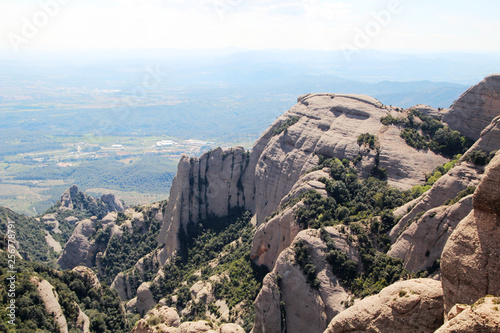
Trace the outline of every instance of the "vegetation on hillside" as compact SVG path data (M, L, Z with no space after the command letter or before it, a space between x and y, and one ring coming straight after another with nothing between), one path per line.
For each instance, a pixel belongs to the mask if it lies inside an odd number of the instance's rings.
M380 120L385 125L394 125L402 127L403 129L400 135L405 141L410 146L420 150L425 150L429 149L436 153L450 158L458 154L463 154L471 146L473 142L463 136L457 131L453 130L434 117L426 115L419 111L411 108L407 117L394 118L390 114Z
M411 191L415 197L419 196L429 190L436 181L451 170L462 156L463 155L459 154L453 157L453 159L446 163L441 166L436 167L430 174L425 174L425 183L421 185L417 185L413 186Z
M229 322L233 322L239 319L243 321L245 330L250 332L254 319L254 308L253 303L261 287L264 276L267 272L265 268L258 268L250 259L249 253L254 232L254 228L250 222L251 214L235 207L227 217L213 217L200 221L197 225L191 224L187 233L180 232L181 249L177 255L170 259L162 269L164 274L157 285L153 285L153 293L158 299L165 298L168 305L176 307L180 311L188 307L189 313L183 316L182 320L192 320L207 319L207 314L211 313L219 317L218 309L215 303L193 302L189 289L198 281L208 281L209 277L214 277L211 281L216 299L225 300L230 310ZM177 301L173 301L172 296L177 296Z
M151 207L136 207L136 209L142 212L144 217L144 223L139 227L136 223L132 223L132 230L126 228L121 236L116 235L109 239L109 231L102 227L97 228L94 238L102 238L101 243L106 246L105 256L100 257L100 280L110 285L118 273L131 269L137 262L141 258L155 250L157 246L157 239L161 227L162 221L155 218L156 210L151 209ZM155 270L151 263L145 259L146 272L144 280L148 281L154 278L152 274ZM120 225L120 221L124 221L128 218L125 214L120 212L116 222ZM161 211L166 205L166 201L159 206ZM138 283L144 282L140 279Z
M465 155L465 160L466 160L475 164L476 165L484 166L489 164L489 163L493 158L497 152L497 150L496 150L489 152L489 153L483 150L475 150Z
M308 192L302 196L304 206L296 209L296 219L304 229L309 228L319 228L323 226L330 226L342 223L346 224L380 215L383 212L402 205L415 197L410 191L401 191L389 186L386 181L371 177L362 180L357 176L357 172L348 160L340 160L336 158L322 160L321 168L327 167L331 178L322 177L318 180L325 184L325 188L328 194L328 198L323 198L320 194L314 191Z
M69 332L74 333L78 332L76 325L78 314L78 306L90 318L90 330L94 332L113 333L111 332L121 333L131 330L131 325L127 321L116 292L104 286L97 290L93 288L90 281L71 271L57 271L42 264L16 259L16 289L15 293L16 307L16 327L12 326L4 321L0 321L0 331L5 332L29 333L33 332L48 333L58 332L59 330L53 315L47 312L35 286L30 280L34 276L47 280L55 289L58 295L58 299L67 321ZM6 308L11 299L8 294L9 287L7 277L13 275L7 272L7 254L3 251L0 255L0 304L0 315L2 319L6 318Z
M294 201L302 200L304 204L295 210L296 221L305 229L309 228L320 229L320 237L327 246L326 259L331 266L333 273L338 277L343 285L357 297L363 297L377 293L383 288L402 278L408 278L420 274L411 274L403 268L402 260L390 257L385 254L391 245L387 234L397 222L391 211L416 197L421 193L413 191L401 191L391 187L384 181L371 177L364 179L359 179L351 161L346 160L342 161L336 158L322 158L319 168L328 168L330 178L324 177L320 179L325 185L328 196L324 197L314 191L306 192ZM319 288L319 283L316 277L316 268L312 262L307 244L302 240L293 245L297 262L303 270L308 282L312 288ZM344 252L336 248L335 243L323 227L341 225L339 230L346 234L346 238L351 245L356 247L361 260L361 271L357 263ZM375 144L375 139L365 136L359 140L364 144L369 145L371 140ZM455 163L438 168L443 171ZM428 273L422 273L423 277Z
M45 239L45 225L43 222L31 217L16 213L8 208L0 207L0 234L7 234L7 229L8 221L13 221L14 223L16 234L16 239L20 246L20 254L27 259L40 262L48 262L56 257L53 251L48 245Z
M294 116L281 123L274 131L273 134L275 136L280 134L285 131L287 131L288 128L296 123L300 120L300 116Z

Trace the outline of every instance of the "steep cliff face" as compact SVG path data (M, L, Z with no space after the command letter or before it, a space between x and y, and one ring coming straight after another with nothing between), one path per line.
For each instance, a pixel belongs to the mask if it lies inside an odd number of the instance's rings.
M473 197L473 204L474 208L466 218L461 221L447 242L443 252L441 261L442 279L446 314L456 304L470 304L487 295L500 295L500 281L498 277L500 270L500 245L498 241L500 237L500 152L490 163L483 179L479 185Z
M195 222L211 214L224 215L230 207L240 205L254 212L254 222L259 225L278 208L284 197L288 195L302 176L318 164L320 156L354 159L359 154L362 158L358 167L361 174L367 176L378 160L379 166L387 170L388 182L395 187L407 189L424 179L424 175L448 160L430 151L418 150L408 146L399 135L401 130L396 126L384 126L379 119L389 114L398 115L396 109L385 106L371 97L358 95L310 94L299 97L297 104L276 120L254 145L249 155L240 147L224 151L219 149L203 155L198 159L184 157L179 164L177 176L173 181L170 198L158 244L164 248L159 257L162 264L179 247L178 234L181 226L185 231L189 222ZM358 137L366 132L376 136L377 148L368 149L358 143Z
M184 156L179 163L177 173L173 180L169 201L167 205L164 220L159 237L159 245L164 247L159 256L162 264L179 247L178 234L181 229L186 232L189 222L193 223L212 215L219 216L227 215L230 207L248 207L253 198L253 184L249 184L244 176L250 161L250 156L241 146L224 151L219 148L204 154L198 159Z
M495 74L487 77L478 84L469 89L455 102L451 108L443 118L443 121L448 124L451 128L459 131L464 135L476 141L485 127L489 125L492 120L500 114L500 74Z

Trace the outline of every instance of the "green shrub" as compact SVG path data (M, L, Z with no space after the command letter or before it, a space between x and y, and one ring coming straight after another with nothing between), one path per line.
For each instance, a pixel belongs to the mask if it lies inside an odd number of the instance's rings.
M366 133L359 135L357 139L357 142L359 146L365 145L369 147L371 149L375 149L375 146L377 142L377 140L376 136L369 133Z
M456 203L462 199L463 198L474 193L476 188L475 186L470 186L465 189L465 190L458 192L458 193L455 198L451 199L448 199L445 203L445 205L452 205Z
M482 150L475 150L466 155L465 160L466 160L475 164L483 166L488 164L495 155L497 151L496 150L489 153L486 152Z
M301 117L299 116L294 116L281 123L274 131L272 136L276 136L287 130L289 127L293 125L299 121Z
M317 278L317 270L312 260L312 258L309 252L309 246L302 240L298 240L294 246L294 250L296 261L303 271L311 288L315 289L319 289L319 281Z

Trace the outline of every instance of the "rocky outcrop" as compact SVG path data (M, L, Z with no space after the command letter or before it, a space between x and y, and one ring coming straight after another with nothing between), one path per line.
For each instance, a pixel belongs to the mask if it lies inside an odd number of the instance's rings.
M398 224L392 228L389 234L392 242L395 242L404 230L421 215L433 209L443 205L446 201L455 198L459 192L464 190L472 186L477 186L482 176L483 167L464 161L459 161L448 173L439 178L429 191L427 191L411 210L399 220Z
M431 279L416 279L396 283L383 289L379 294L368 297L358 302L353 306L337 315L330 323L324 333L365 332L382 332L386 333L409 332L433 332L442 325L443 321L442 311L443 307L443 293L439 282Z
M90 320L88 316L83 312L76 302L75 301L75 306L77 306L79 311L79 312L76 323L76 327L80 332L85 333L90 333Z
M95 198L90 196L85 193L80 191L76 185L72 185L69 189L65 191L61 197L59 209L64 210L86 210L94 212L95 211L101 211L103 215L112 211L122 211L126 209L122 202L116 198L113 194L102 195L100 199Z
M294 215L295 210L302 205L302 201L292 206L286 206L290 201L311 190L316 191L326 198L327 194L324 183L317 181L322 177L329 177L328 173L322 170L318 170L302 176L293 187L289 194L282 199L280 206L286 208L280 208L277 215L259 225L254 236L250 253L251 259L255 261L258 265L264 265L271 271L279 254L291 244L295 237L302 229L295 220Z
M284 197L288 195L302 176L318 164L320 155L352 159L361 153L363 157L359 168L360 174L367 175L378 159L381 167L387 170L389 184L406 189L423 180L425 174L448 160L429 151L417 150L405 144L404 140L399 136L401 129L396 126L385 126L379 120L390 113L397 115L396 109L382 105L379 101L368 96L332 94L310 94L299 97L297 104L276 120L256 142L249 154L239 147L224 151L217 149L198 158L183 157L180 161L177 174L173 182L168 205L159 239L159 245L165 248L160 254L161 265L179 247L178 232L186 227L189 222L195 222L210 214L225 215L230 207L242 206L255 213L254 221L259 226L270 214L278 209ZM370 150L358 144L358 135L370 133L377 137L379 150ZM309 181L309 189L318 185Z
M126 207L121 201L112 194L108 194L104 194L101 196L101 200L106 206L109 211L115 211L120 212L118 211L123 211L127 208Z
M178 328L180 324L180 318L178 314L176 309L165 306L160 307L151 309L143 319L139 320L133 329L131 333L145 333L168 332L179 332Z
M59 327L61 333L68 333L68 327L66 319L59 303L58 295L53 286L47 281L33 276L30 281L35 285L40 296L44 304L47 313L53 315L55 320Z
M165 306L161 306L150 310L144 318L137 322L131 333L195 333L202 332L225 333L242 333L246 332L238 325L234 324L222 324L219 326L213 324L207 321L187 322L182 323L176 309Z
M472 209L472 202L465 199L451 207L444 205L445 201L452 199L460 192L471 186L476 186L483 177L484 167L466 161L468 155L475 151L483 151L489 153L500 148L500 117L496 117L487 128L482 131L481 136L452 169L437 181L429 191L424 194L422 198L415 202L410 212L404 215L390 233L391 240L395 241L388 254L405 260L405 267L412 271L422 270L430 267L435 260L440 258L444 245L456 226ZM395 215L400 214L395 211Z
M302 229L295 221L294 216L294 211L301 203L287 208L282 212L272 218L267 222L260 225L257 230L253 239L252 246L250 253L250 257L259 265L263 265L271 270L274 266L275 262L282 251L288 248L297 235Z
M133 275L120 272L114 279L110 287L115 290L116 290L122 302L125 302L135 297L136 295L136 288L133 287L137 285L137 279Z
M443 118L443 121L448 124L450 128L457 130L470 139L477 140L482 132L490 123L494 118L500 115L500 74L495 74L487 77L478 84L467 90L453 105Z
M96 219L95 217L91 219L86 219L78 223L72 235L66 244L62 253L58 259L57 263L59 264L62 269L72 269L77 266L82 265L90 267L92 266L93 258L93 254L95 254L96 249L95 244L90 241L89 237L96 231L95 226Z
M344 302L348 301L350 297L333 273L330 265L326 262L325 257L326 246L319 236L319 230L310 229L300 232L295 239L295 243L302 240L307 246L317 272L318 288L312 288L308 282L303 270L296 262L293 244L280 254L272 272L265 276L262 288L255 302L256 315L255 320L254 333L265 332L281 332L284 328L288 332L323 332L330 320L340 312L344 310ZM347 253L351 259L358 260L357 250L346 241L347 236L339 232L337 228L327 227L325 229L335 243L336 248L340 249Z
M197 221L211 215L222 216L227 215L230 207L247 206L247 199L251 194L243 192L243 174L249 162L249 156L241 146L224 151L219 148L204 154L198 159L183 156L178 165L177 173L173 180L168 204L167 204L165 217L159 237L159 245L165 246L160 256L160 260L163 265L167 258L179 247L178 238L178 232L182 230L186 231L188 223Z
M147 311L157 304L157 303L152 293L150 287L151 289L152 282L143 282L137 290L137 295L135 299L135 306L136 310L140 315L144 315Z
M90 268L83 266L77 266L71 270L79 275L80 275L83 280L88 282L92 288L96 289L96 290L100 288L101 286L100 282L97 276Z
M428 269L435 264L437 260L441 258L442 251L449 237L458 224L464 217L468 215L472 208L472 197L470 194L455 204L449 206L445 205L429 210L414 222L406 229L392 246L388 254L390 256L403 259L405 269L415 272Z
M442 254L441 266L446 314L455 304L471 304L486 295L500 295L500 280L498 276L500 269L500 227L500 152L495 157L488 166L486 172L473 197L473 211L461 221L448 240Z
M479 300L471 306L461 305L454 306L448 315L449 320L434 333L475 333L479 332L490 333L500 332L500 298L489 296Z

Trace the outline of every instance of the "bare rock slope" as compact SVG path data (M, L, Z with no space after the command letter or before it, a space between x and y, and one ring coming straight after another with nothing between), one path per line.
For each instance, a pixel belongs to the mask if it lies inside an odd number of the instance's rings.
M483 178L473 197L473 209L467 217L461 221L450 237L444 249L441 261L442 278L445 301L445 309L447 313L455 304L472 304L485 295L500 295L500 280L498 276L500 269L500 227L500 152L490 163Z
M485 127L496 117L500 115L500 74L495 74L487 77L478 84L467 90L452 106L448 113L443 117L443 121L448 124L451 128L459 131L464 135L476 141Z
M319 230L308 229L299 233L296 237L294 243L301 241L305 244L311 256L311 260L317 271L317 287L312 287L303 270L297 263L293 245L281 252L272 272L265 276L262 288L255 302L256 314L255 320L254 333L265 332L280 332L284 329L288 332L323 332L332 318L345 309L343 303L349 300L350 296L333 273L331 267L325 259L326 244L321 240ZM339 232L338 228L328 227L324 229L332 238L336 247L348 254L351 259L359 261L356 249L346 241L346 235Z
M395 283L383 289L379 294L365 298L341 313L332 320L324 333L365 332L382 332L386 333L407 332L432 332L441 326L443 319L442 313L443 305L443 296L440 282L430 279L414 279Z

